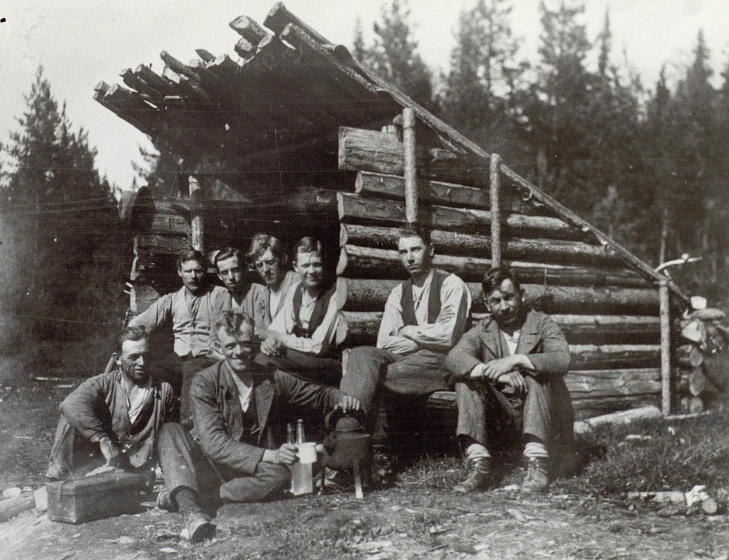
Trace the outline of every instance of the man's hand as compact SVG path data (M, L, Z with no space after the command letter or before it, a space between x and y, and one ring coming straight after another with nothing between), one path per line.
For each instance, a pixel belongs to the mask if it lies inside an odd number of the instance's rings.
M297 448L295 444L284 443L279 449L273 450L268 450L264 451L262 460L269 463L285 465L291 465L297 461Z
M477 379L486 379L492 382L497 382L501 376L507 373L521 369L532 370L535 368L527 356L520 354L515 355L493 360L486 363L475 366L469 374L469 377Z
M340 402L336 404L335 408L341 408L344 412L355 411L360 410L360 404L359 400L349 395L346 395L341 398Z
M413 325L409 325L401 328L398 332L398 336L401 336L417 342L418 336L417 331L418 327Z
M498 378L498 382L513 388L515 392L519 395L524 395L527 389L526 382L524 376L518 371L512 371L502 375Z
M279 340L271 335L263 341L260 348L263 353L269 356L281 356L284 348L284 344Z
M106 466L118 467L120 463L121 452L120 447L107 436L105 436L99 440L100 449L106 461Z

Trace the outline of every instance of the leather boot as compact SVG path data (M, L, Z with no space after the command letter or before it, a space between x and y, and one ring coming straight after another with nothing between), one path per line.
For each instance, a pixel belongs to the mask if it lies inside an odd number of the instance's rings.
M531 457L527 459L527 471L526 476L520 487L521 494L543 493L547 491L549 485L548 472L548 459L539 457Z
M474 459L469 459L467 464L468 470L468 475L466 479L453 488L453 492L464 493L470 493L487 489L490 485L492 480L491 461L489 458L476 458Z

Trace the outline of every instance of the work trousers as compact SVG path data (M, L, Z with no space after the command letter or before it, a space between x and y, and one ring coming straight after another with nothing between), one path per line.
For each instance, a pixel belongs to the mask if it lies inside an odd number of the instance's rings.
M262 365L272 367L288 373L304 381L311 382L322 385L338 387L342 376L342 363L340 357L323 357L310 355L286 347L282 356L269 356L261 352L255 357L255 362Z
M428 350L420 350L405 356L399 355L386 350L373 347L358 347L351 350L348 360L347 371L340 384L340 389L345 393L358 399L362 407L368 414L380 387L397 394L411 396L426 396L436 391L448 390L449 386L445 380L447 372L443 365L446 355Z
M527 391L523 399L504 394L489 381L470 379L463 380L456 383L458 413L457 436L466 436L489 449L494 442L499 448L520 444L523 437L536 439L548 446L554 439L554 405L553 400L554 384L564 384L561 378L554 380L546 379L538 380L531 376L525 375Z
M214 494L224 502L237 502L248 503L265 501L289 487L291 474L286 466L262 462L257 465L254 475L248 476L223 465L219 465L207 457L200 446L183 426L177 423L165 423L160 431L158 443L158 452L167 490L173 502L176 491L182 488L187 488L194 491L204 500Z

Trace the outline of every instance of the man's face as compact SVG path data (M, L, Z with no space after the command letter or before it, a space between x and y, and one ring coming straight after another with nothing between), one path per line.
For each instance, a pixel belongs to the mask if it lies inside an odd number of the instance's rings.
M194 294L198 292L203 285L204 275L204 270L203 263L194 260L183 261L178 269L178 274L181 278L184 285L190 293Z
M234 333L229 333L223 328L218 329L218 343L226 361L233 371L240 373L246 370L255 354L257 349L257 344L254 340L251 327L246 326L242 326Z
M236 293L242 290L244 282L244 269L237 256L232 256L232 257L219 261L216 263L218 276L225 286L230 292Z
M314 252L308 253L297 253L296 260L293 265L294 271L300 275L302 281L307 288L316 288L320 286L322 282L323 272L323 262L321 256Z
M400 238L398 241L398 250L401 261L403 265L411 276L416 276L425 274L429 271L434 250L432 245L426 245L420 237L414 236Z
M494 318L501 327L506 327L517 328L522 319L523 299L523 291L516 288L510 279L505 279L496 290L485 296L486 304Z
M283 278L282 263L280 259L274 255L271 249L267 249L262 255L255 260L255 266L257 271L267 286L269 286L275 289L279 286Z
M136 341L132 340L127 340L123 342L120 355L115 362L120 366L124 376L128 379L137 384L144 384L150 376L146 368L150 351L148 339L144 338Z

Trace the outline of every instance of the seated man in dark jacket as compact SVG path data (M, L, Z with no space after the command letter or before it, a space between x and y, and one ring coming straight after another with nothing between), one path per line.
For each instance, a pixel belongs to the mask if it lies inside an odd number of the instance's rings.
M138 471L153 468L156 458L157 437L162 424L174 417L176 404L172 388L168 383L157 381L150 376L147 366L149 351L148 335L143 327L128 327L117 335L115 352L117 369L86 380L60 404L61 415L46 477L50 480L61 480L72 477L76 478L104 465Z
M550 451L571 445L572 439L573 414L569 394L563 379L569 368L570 354L566 339L557 324L545 314L528 309L523 302L524 293L513 273L506 268L493 268L486 273L482 283L484 299L490 314L464 335L446 357L446 366L456 378L458 414L457 436L466 456L469 473L467 478L453 489L458 492L471 492L487 488L491 482L491 449L494 437L525 443L524 454L528 468L527 475L521 486L522 493L542 492L547 489Z
M208 537L214 529L209 519L201 513L200 498L214 492L224 502L256 502L268 499L287 488L290 480L289 466L296 461L296 446L288 443L279 444L286 435L280 417L286 406L301 406L320 412L339 407L346 411L359 409L358 401L335 388L328 388L304 382L286 373L255 363L254 326L240 313L228 311L218 318L214 326L224 360L198 373L192 382L190 398L195 428L189 434L178 423L167 423L160 434L159 450L167 490L157 502L164 507L176 508L190 519L200 519L200 525L187 525L191 540L201 540L194 532Z

